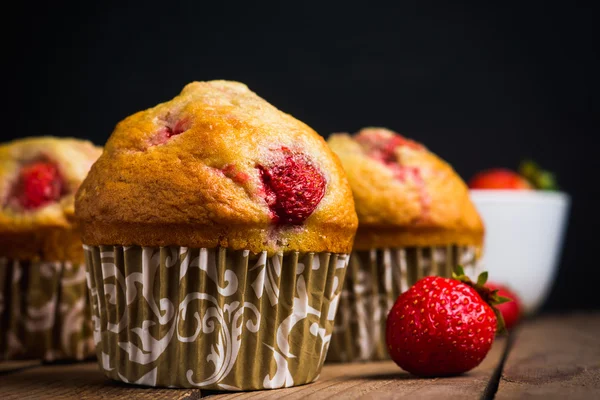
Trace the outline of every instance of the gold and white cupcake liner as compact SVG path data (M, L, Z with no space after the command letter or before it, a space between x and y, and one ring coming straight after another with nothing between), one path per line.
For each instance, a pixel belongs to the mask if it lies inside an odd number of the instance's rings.
M6 360L15 359L40 359L45 361L68 360L82 360L94 356L95 352L85 276L85 265L67 262L21 261L0 257L0 359Z
M248 251L230 251L223 248L207 249L194 249L182 247L161 247L84 246L88 268L88 282L93 309L94 333L100 367L107 376L118 381L150 386L173 387L193 387L215 390L234 391L279 388L304 384L317 380L325 358L333 329L335 315L349 259L348 255L324 253L253 254Z
M356 251L352 253L336 319L329 352L327 358L328 362L372 361L389 359L385 344L385 326L388 313L398 296L423 277L431 275L450 277L455 267L459 264L463 265L467 274L473 276L477 274L476 247L445 246L443 247L420 247L389 249L375 249L368 251Z

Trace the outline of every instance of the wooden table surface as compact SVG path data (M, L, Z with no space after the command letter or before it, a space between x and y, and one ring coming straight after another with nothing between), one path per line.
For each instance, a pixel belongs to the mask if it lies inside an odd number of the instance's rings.
M0 362L0 399L128 399L197 399L205 397L216 400L243 399L320 399L333 398L356 399L394 399L398 398L437 399L504 399L527 398L556 399L600 399L600 312L554 316L543 316L525 322L509 336L497 339L491 351L480 366L466 374L451 378L425 379L416 378L401 370L392 362L344 364L326 364L318 381L308 385L278 390L235 393L220 393L188 389L152 389L126 385L108 380L99 371L95 362L68 364L41 365L37 362Z

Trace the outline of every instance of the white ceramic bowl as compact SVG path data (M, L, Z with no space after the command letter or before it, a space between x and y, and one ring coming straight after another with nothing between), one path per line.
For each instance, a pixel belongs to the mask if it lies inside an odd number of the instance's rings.
M489 272L489 280L507 285L522 299L526 314L532 314L542 305L550 290L557 271L570 204L570 197L565 193L559 192L501 190L471 190L470 195L484 221L486 232L482 268Z

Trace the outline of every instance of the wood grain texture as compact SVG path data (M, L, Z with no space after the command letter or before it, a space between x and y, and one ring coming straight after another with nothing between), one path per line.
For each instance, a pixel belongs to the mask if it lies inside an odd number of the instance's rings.
M64 365L24 365L20 363L0 364L0 399L40 398L67 399L171 399L192 400L207 396L213 400L246 399L324 399L329 398L360 399L389 399L402 398L421 399L434 398L480 399L501 359L507 343L505 338L497 340L488 356L480 366L469 373L459 377L438 379L417 379L404 372L391 362L344 364L330 364L325 366L319 380L313 384L281 390L224 394L197 390L151 389L121 384L106 379L94 363L87 363ZM498 399L540 398L549 399L583 399L600 398L600 313L554 317L543 317L527 322L515 333L513 345L507 357L496 397Z
M269 399L283 399L287 400L302 399L327 399L331 398L350 399L387 399L408 398L421 399L429 398L460 399L480 399L488 382L501 358L506 344L506 338L499 338L494 344L491 351L481 365L467 374L458 377L434 379L424 379L416 378L403 371L391 361L367 363L341 364L326 364L319 379L313 384L280 390L256 392L224 394L211 394L210 399L218 400Z
M0 375L0 396L3 400L28 398L45 399L155 399L169 399L192 400L207 396L214 400L239 399L302 399L306 398L323 399L332 397L354 399L392 399L402 397L419 398L438 397L464 399L479 399L485 388L501 356L506 343L503 338L495 343L487 357L479 367L467 374L459 377L439 379L421 379L413 377L401 370L392 362L345 364L333 364L325 366L319 380L312 384L280 390L223 394L198 390L154 389L126 385L108 380L98 369L96 363L86 363L63 365L44 365L16 371L8 375Z
M15 372L23 369L40 366L42 361L36 360L18 360L16 361L0 361L0 374L6 374Z
M71 399L136 399L159 400L164 399L191 400L201 398L200 390L155 389L126 385L111 381L105 378L95 362L87 362L78 364L58 365L47 365L31 368L5 375L0 375L0 398L4 400L19 399L56 399L60 400Z
M532 398L555 399L600 399L600 313L593 314L581 314L559 317L544 317L524 324L516 333L516 337L507 359L496 395L496 399L528 399Z

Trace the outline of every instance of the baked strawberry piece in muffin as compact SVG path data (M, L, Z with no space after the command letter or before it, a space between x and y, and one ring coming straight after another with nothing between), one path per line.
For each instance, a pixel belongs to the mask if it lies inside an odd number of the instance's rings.
M340 157L352 188L359 224L345 285L345 301L341 303L328 361L360 361L390 358L385 346L385 319L396 298L417 280L428 275L449 276L457 264L462 264L472 271L482 243L484 232L483 224L469 197L468 188L451 166L432 153L423 145L385 128L365 128L353 136L346 134L332 134L328 141L330 146Z
M334 319L357 222L351 191L339 160L315 131L263 100L241 83L220 81L190 83L176 98L131 116L119 123L107 143L104 152L77 193L76 212L81 219L88 266L91 272L90 287L96 306L98 353L103 372L112 379L151 386L197 387L218 390L248 390L284 387L311 382L317 378L329 346Z
M49 361L60 359L83 359L94 354L91 323L85 279L84 258L80 234L74 215L74 194L93 163L103 150L86 141L45 137L18 140L0 145L0 357L5 359L20 358L37 358Z
M303 157L284 147L282 151L283 159L268 168L259 164L260 176L264 186L265 199L272 213L272 218L276 223L295 225L302 224L314 211L325 194L326 182L324 177L317 168L312 165Z
M66 193L64 182L56 165L50 162L44 161L39 161L23 167L20 172L18 188L15 188L18 194L17 202L25 210L33 210L58 200Z

